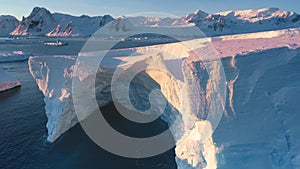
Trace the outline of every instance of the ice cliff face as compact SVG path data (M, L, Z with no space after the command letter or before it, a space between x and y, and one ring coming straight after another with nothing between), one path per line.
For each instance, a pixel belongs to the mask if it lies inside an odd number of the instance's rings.
M299 78L296 63L298 64L300 41L298 28L279 31L218 37L210 39L222 59L222 65L212 62L204 66L206 53L203 49L203 60L197 59L183 43L177 43L118 50L111 52L111 58L126 61L119 66L124 70L150 63L169 69L180 80L175 80L169 76L154 69L150 69L138 76L138 83L134 83L132 103L142 109L148 106L148 95L147 90L151 88L150 81L155 81L171 108L160 117L170 125L176 118L180 119L178 123L170 129L176 142L176 160L178 167L183 169L194 168L204 168L208 169L220 167L227 168L234 168L236 164L231 161L241 161L250 160L237 164L243 168L251 166L255 167L259 163L264 168L298 166L297 160L299 153L293 141L298 139L297 128L285 122L292 120L295 115L294 109L289 109L289 116L283 116L283 109L287 109L285 101L291 99L288 93L298 86ZM76 62L77 57L62 56L48 57L30 57L29 62L30 72L36 80L40 89L45 95L45 108L48 119L48 141L54 141L63 133L80 121L88 117L93 111L93 107L86 107L77 116L74 112L72 96L72 79L76 79L89 88L93 85L92 74L89 69L80 69L82 62ZM111 81L114 70L114 65L104 65L98 70L95 90L99 107L112 101L111 88ZM214 135L204 135L216 129L214 125L208 118L208 109L215 94L212 90L219 84L227 88L226 101L217 96L227 118L223 118ZM242 146L246 144L252 144L260 154L257 158L252 158L253 152L245 148L246 154L234 156L235 146ZM166 51L171 55L155 55L149 58L143 57L154 49ZM182 79L187 80L189 87L196 88L200 94L193 98L193 92L186 89ZM205 47L203 40L193 40L184 43L189 43L199 47ZM222 85L222 75L221 66L225 69L226 82ZM214 70L210 75L207 71L210 66ZM128 103L117 99L118 102L126 106ZM271 75L276 70L284 70L276 74ZM236 117L237 121L227 121ZM272 122L265 123L266 118ZM87 93L76 93L83 96ZM211 80L212 75L217 79ZM172 67L179 68L172 71ZM132 55L125 58L124 55ZM171 58L174 54L177 58ZM286 80L281 81L282 76ZM282 143L287 142L286 147ZM219 148L214 144L218 144Z
M290 33L287 30L261 34L258 39L254 38L259 34L246 34L247 36L224 37L222 41L214 41L213 44L220 53L221 56L233 56L222 59L226 75L228 88L228 96L225 113L229 117L222 120L214 134L214 140L217 145L223 145L219 154L218 165L222 168L298 168L297 160L299 153L297 143L299 136L296 132L299 128L294 119L299 117L293 100L298 100L299 96L295 93L291 94L291 90L296 91L299 89L298 83L299 83L298 69L299 61L299 32ZM220 50L225 48L228 50Z
M48 58L47 57L41 58L29 58L29 66L30 70L38 85L40 90L42 91L45 97L44 100L46 104L45 108L48 119L47 125L48 131L48 140L53 141L58 138L59 135L67 131L71 127L78 123L76 116L72 110L71 106L70 97L71 90L70 83L71 85L69 72L72 72L72 67L75 63L75 59L71 57L58 57ZM67 118L61 118L65 116Z
M135 95L131 96L133 103L140 109L144 109L148 99L147 90L151 90L150 81L154 81L159 86L162 93L171 108L164 114L160 117L170 125L178 118L180 120L170 129L178 145L176 149L178 162L182 167L187 166L209 168L215 168L217 164L215 154L217 150L213 143L211 136L212 132L214 126L204 119L208 116L207 107L212 104L211 101L215 94L212 87L216 85L206 77L209 76L205 67L200 65L202 61L192 58L185 61L185 57L193 54L183 43L175 44L163 45L130 49L121 51L122 52L132 52L137 54L130 58L119 67L125 70L149 64L159 65L167 69L171 69L174 61L180 66L179 71L182 75L174 74L180 77L178 81L169 75L156 70L150 69L137 76L139 83L135 83L132 91ZM84 84L84 86L92 86L93 82L91 74L88 69L79 69L84 62L80 60L75 65L76 57L56 56L54 57L31 57L29 60L29 68L39 87L45 96L45 108L48 119L47 125L48 131L48 140L52 142L56 140L60 135L76 124L89 116L94 111L93 106L84 108L78 115L75 114L73 105L72 94L72 79L76 79ZM102 66L97 75L95 92L97 97L99 106L103 106L112 100L111 89L111 81L114 71L111 67ZM166 51L167 50L178 57L173 58L166 55L160 56L159 53L149 58L145 56L154 49ZM214 71L209 72L222 81L220 64L215 64L214 60L209 64ZM201 98L193 97L193 91L187 85L192 85L200 92ZM116 98L115 100L130 110L131 106L121 98ZM221 117L222 108L218 108L219 113L215 112L217 119ZM152 103L160 104L161 98L156 98ZM75 94L80 97L86 95L85 91ZM189 42L192 43L202 44L203 40ZM112 52L112 56L119 56L120 52ZM198 77L205 76L205 80L200 82ZM218 84L225 89L225 80L222 84ZM154 112L161 112L154 107ZM220 103L226 101L219 98ZM204 93L212 96L207 98ZM180 47L180 52L178 53L178 47ZM164 59L168 60L165 64ZM129 59L136 58L133 60Z
M53 13L49 13L51 12L44 8L35 7L28 17L23 17L23 18L11 33L11 35L35 35L58 36L78 36L91 35L101 27L112 20L114 19L109 15L94 17L85 16L85 15L78 17L73 16L65 14Z
M299 134L295 132L300 130L294 119L299 119L298 107L293 103L300 98L297 92L299 89L299 81L298 70L300 51L299 49L291 49L288 47L282 47L244 54L238 55L232 58L223 59L223 63L228 82L228 100L226 106L226 114L228 118L222 120L214 134L214 140L218 145L222 145L222 149L220 152L218 161L220 168L257 168L261 169L266 168L298 168L299 164L297 160L300 154L297 142ZM293 89L294 93L290 93Z

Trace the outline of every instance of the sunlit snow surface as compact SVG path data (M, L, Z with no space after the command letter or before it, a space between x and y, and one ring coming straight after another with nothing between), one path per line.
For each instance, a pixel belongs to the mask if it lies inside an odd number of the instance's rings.
M190 135L179 142L176 148L176 158L179 169L196 168L205 168L209 169L218 168L264 168L298 168L300 159L299 138L300 128L297 123L299 106L297 102L299 98L300 77L299 75L300 53L299 49L300 41L299 29L291 29L278 31L208 38L212 43L221 57L227 80L227 99L225 107L225 115L212 137L204 143L200 142L197 136L200 127L206 120L195 124L194 128L190 128ZM71 79L76 68L75 63L77 57L67 56L58 56L54 57L30 57L29 64L31 73L45 96L45 107L48 120L47 126L48 130L48 140L53 141L78 122L77 118L72 105L71 92ZM114 57L118 60L125 60L123 54L129 51L141 52L156 48L167 49L171 51L184 54L180 43L142 47L119 50ZM102 79L102 83L97 84L97 93L102 96L106 96L108 82ZM183 121L173 133L175 139L183 134L182 128L187 128ZM133 63L139 61L139 56L135 56L125 61ZM168 99L180 96L175 92L165 96ZM101 97L103 105L111 100L107 97ZM89 77L89 71L81 72L82 77ZM160 79L157 79L148 72L151 77L160 85ZM80 121L84 119L90 114L82 114ZM180 106L173 105L178 109L180 114ZM161 117L167 122L167 117ZM176 103L170 99L170 103Z

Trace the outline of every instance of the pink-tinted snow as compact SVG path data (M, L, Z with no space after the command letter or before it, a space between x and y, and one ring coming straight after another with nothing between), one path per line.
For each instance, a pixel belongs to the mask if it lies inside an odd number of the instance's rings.
M300 34L295 34L297 35L285 35L277 37L269 38L260 38L248 39L226 40L219 40L221 41L213 40L212 43L220 57L223 57L234 56L238 54L243 54L256 51L260 51L274 48L287 47L292 48L290 49L295 49L300 47Z

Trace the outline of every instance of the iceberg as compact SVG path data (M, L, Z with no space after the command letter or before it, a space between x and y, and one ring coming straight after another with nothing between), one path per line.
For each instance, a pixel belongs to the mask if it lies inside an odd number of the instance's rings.
M21 61L27 60L31 55L32 57L32 53L24 53L21 51L14 51L14 52L7 54L0 54L0 63L6 62Z
M18 80L13 77L12 77L6 73L5 73L3 69L1 67L0 72L0 92L1 92L17 87L21 86L21 84Z
M131 98L132 102L140 109L144 109L149 96L146 92L153 87L150 82L154 80L155 84L160 86L162 94L166 98L169 108L167 112L160 117L171 126L170 130L176 142L181 145L177 149L178 153L184 152L188 155L177 158L183 161L188 160L187 164L196 167L205 165L209 168L213 168L216 164L215 154L216 150L211 137L212 131L216 126L212 125L208 120L201 120L201 118L206 116L205 110L209 103L213 105L212 100L215 96L214 90L210 85L217 85L212 82L207 86L205 82L200 86L194 85L197 90L201 91L201 98L204 99L197 103L200 98L193 98L193 92L185 85L196 84L201 84L197 77L193 75L193 71L201 72L206 77L206 68L196 68L193 62L200 63L197 59L184 61L189 54L190 50L182 43L174 43L176 44L161 45L150 47L135 48L112 51L110 53L109 58L117 58L122 60L122 64L118 67L125 71L129 71L133 68L137 68L151 63L154 66L168 67L172 68L172 64L176 63L182 66L180 69L182 75L176 80L164 73L158 74L157 70L147 69L142 75L138 76L138 82L133 89L132 93L139 93ZM48 141L53 142L62 134L79 122L86 119L93 112L98 108L90 103L94 90L96 93L98 106L104 106L113 100L116 101L128 109L132 109L129 103L118 97L110 93L113 86L111 83L115 69L110 65L102 65L97 71L96 88L92 91L93 81L90 79L94 76L89 67L82 67L89 58L84 56L80 59L73 56L50 56L38 57L29 57L29 68L31 73L45 97L44 100L46 104L45 108L48 119L47 125L48 133ZM211 61L208 65L214 68L210 73L215 75L217 80L223 80L223 84L218 84L225 89L225 80L221 78L220 64L216 64L215 61ZM164 59L157 52L155 57L148 57L149 52L152 52L155 48L159 48L159 51L169 50L175 57L165 55ZM72 84L75 80L81 83L90 90L83 90L74 93L74 85L72 91ZM78 98L84 98L80 104L86 101L88 105L80 107L75 113L76 107L74 97L75 93ZM162 101L161 97L155 97L151 99L151 104L160 105ZM215 112L216 120L220 119L222 111L221 104L218 107L218 112ZM196 43L201 46L205 44L206 40L198 40L190 41L191 44ZM162 112L161 107L154 106L150 113ZM118 57L123 53L131 53L132 56L124 58ZM191 160L195 154L205 158ZM206 99L203 91L212 96ZM187 147L193 151L189 152L185 151ZM123 87L121 83L118 83L117 87ZM219 98L220 103L226 101ZM203 131L202 137L197 138ZM208 153L207 157L202 152ZM112 61L104 61L110 64ZM188 82L182 82L185 78ZM194 109L193 105L199 105ZM182 97L191 98L186 100ZM93 61L91 63L98 63Z
M198 168L213 169L221 165L230 168L235 167L234 163L220 161L219 154L227 156L238 161L244 160L226 153L234 151L234 145L241 146L248 144L261 149L260 154L266 154L272 160L261 165L267 168L294 165L298 165L297 160L292 157L284 157L278 156L276 137L273 147L260 148L260 140L265 139L270 140L271 136L261 133L255 136L255 132L246 133L255 139L249 143L246 136L240 137L235 133L241 133L245 128L263 132L256 127L264 125L256 118L263 119L266 115L271 119L278 118L272 116L273 106L265 110L270 114L256 113L263 109L263 105L274 105L278 110L278 116L285 123L285 117L281 116L279 107L285 105L285 99L279 100L277 96L287 97L292 90L285 90L286 85L284 81L277 83L266 82L263 86L257 88L270 72L282 66L290 66L300 54L299 49L300 45L298 29L280 31L275 35L264 32L248 35L238 35L199 39L189 41L167 44L115 50L109 52L109 60L96 70L84 65L88 63L99 64L88 54L83 53L79 56L42 56L30 57L28 62L30 71L44 95L45 109L47 117L48 141L53 142L61 135L79 122L84 120L97 109L92 103L93 95L97 95L98 106L104 106L113 100L132 110L131 105L127 101L112 94L110 89L116 86L111 84L116 68L113 63L117 61L122 62L117 64L121 71L128 71L134 68L138 68L148 65L161 67L176 75L176 79L154 69L148 69L138 77L138 82L132 90L137 95L131 96L131 102L140 109L145 109L149 100L158 105L162 104L160 98L152 98L148 91L153 87L151 81L155 82L169 106L167 113L160 116L169 126L176 143L175 151L177 164L179 169L187 169ZM213 54L205 50L210 43L214 45L216 51L222 59L222 66L210 58ZM223 122L234 118L242 118L248 126L242 125L231 128L230 123ZM195 58L195 53L186 45L195 47L202 52L203 59ZM74 93L73 83L81 83L85 90L80 90ZM220 121L224 128L217 128L220 115L224 111L226 118ZM287 77L295 81L300 80L292 69L288 71L294 72ZM286 138L295 137L296 130L284 129L290 134ZM279 131L280 126L270 125L268 131ZM262 162L260 158L253 158L254 163L246 163L250 166ZM86 106L77 107L78 98L85 98L82 103ZM219 106L215 107L214 111L209 111L215 101L219 102ZM158 50L167 51L168 55L163 54L151 53ZM224 88L227 92L218 93L214 90ZM118 90L125 89L120 82ZM284 165L280 162L281 158L287 161ZM198 90L199 95L195 95L193 88ZM228 127L237 132L227 132ZM293 151L294 157L298 158L299 154ZM160 106L152 112L160 112ZM288 140L290 147L295 145ZM223 146L217 147L216 142ZM153 56L148 58L149 53ZM233 124L238 123L232 120ZM171 69L176 66L176 70ZM257 101L253 100L254 96Z

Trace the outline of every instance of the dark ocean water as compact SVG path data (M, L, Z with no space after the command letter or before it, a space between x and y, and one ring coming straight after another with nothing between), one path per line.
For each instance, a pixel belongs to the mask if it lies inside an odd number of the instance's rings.
M12 90L0 93L0 169L80 169L85 168L94 169L135 169L160 168L171 169L176 168L175 159L175 154L173 149L165 153L154 157L142 159L134 159L124 158L110 153L95 145L84 132L78 124L53 143L46 142L47 132L46 125L47 119L44 110L44 104L43 97L29 71L27 61L23 62L0 63L0 67L2 67L11 75L17 78L22 84L21 88L12 89ZM163 130L166 126L165 122L159 121L141 131L137 128L131 130L137 130L131 132L142 132L149 133L153 132L153 128L157 128ZM108 106L103 109L105 113L117 113L113 106ZM78 48L73 48L77 50L69 50L68 54L72 54L78 52ZM26 46L22 45L22 48L29 50ZM0 48L3 52L4 48L2 44Z

